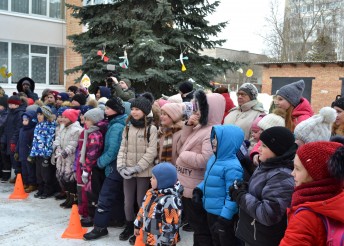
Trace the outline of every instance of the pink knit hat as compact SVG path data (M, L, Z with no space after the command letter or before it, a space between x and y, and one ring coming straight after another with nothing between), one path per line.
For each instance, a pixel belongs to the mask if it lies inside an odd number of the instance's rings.
M266 115L260 115L252 122L251 129L251 130L258 131L261 129L258 127L258 122Z
M62 114L62 116L63 116L67 118L73 123L77 121L80 111L81 110L70 109L65 110Z
M173 121L175 123L181 120L183 115L183 104L181 103L166 103L166 104L162 106L161 110L163 110Z

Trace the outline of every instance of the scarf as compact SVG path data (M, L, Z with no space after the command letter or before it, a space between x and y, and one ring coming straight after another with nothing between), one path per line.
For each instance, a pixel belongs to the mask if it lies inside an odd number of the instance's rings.
M84 137L82 147L80 153L80 163L85 164L86 160L86 147L89 134L98 130L99 130L99 127L97 126L91 126L89 129L85 130L84 131Z
M171 162L172 160L172 145L173 133L173 129L169 128L167 129L165 129L162 136L163 136L163 144L162 146L158 146L158 150L159 148L162 150L161 153L160 162ZM159 143L158 145L160 145Z
M341 182L333 178L327 178L329 179L325 179L309 182L310 183L303 184L295 188L295 190L292 196L292 206L296 206L303 203L307 202L311 202L322 201L329 199L339 194L342 190L342 186Z
M130 119L131 124L135 127L138 128L144 128L145 126L145 120L146 119L142 118L138 120L135 120L132 116Z

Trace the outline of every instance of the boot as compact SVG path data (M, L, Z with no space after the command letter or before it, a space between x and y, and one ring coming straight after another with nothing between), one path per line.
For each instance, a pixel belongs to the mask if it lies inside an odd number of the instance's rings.
M82 227L92 227L93 225L93 219L90 217L85 217L87 218L83 218L80 220Z
M77 204L77 198L76 194L72 193L69 193L69 197L70 197L69 201L64 205L64 208L69 209L67 208L72 208L73 204Z
M83 235L84 240L94 240L104 236L108 235L108 231L107 228L103 228L97 227L95 226L93 230L90 232Z
M134 233L134 226L133 221L128 221L126 222L126 226L125 228L119 236L119 240L124 241L128 240Z
M25 190L26 193L30 193L37 190L37 186L33 185L31 185L26 189Z
M136 237L135 235L134 235L130 237L129 240L129 244L131 245L135 245Z
M60 207L64 208L66 205L67 204L69 203L70 199L71 199L70 194L69 192L66 192L66 199L62 204L61 202Z
M62 200L67 198L66 193L67 192L59 192L55 197L56 200Z

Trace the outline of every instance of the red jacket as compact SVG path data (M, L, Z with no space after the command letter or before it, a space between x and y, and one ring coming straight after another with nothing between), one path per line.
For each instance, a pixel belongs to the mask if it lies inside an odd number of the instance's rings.
M224 118L228 115L230 110L235 107L235 106L231 98L230 99L230 94L228 93L222 93L221 95L225 98L225 102L226 101L224 114L221 124L223 124L224 120Z
M296 106L292 112L292 119L295 126L296 126L301 122L309 118L314 114L310 104L306 98L301 98L300 103Z
M321 219L315 212L342 222L344 224L344 191L338 195L334 197L324 201L310 202L303 203L293 207L288 211L288 226L286 231L284 237L280 243L280 246L310 246L314 245L319 246L325 246L327 236L324 224ZM295 214L295 211L300 207L306 207L312 209L314 212L307 210L302 210Z

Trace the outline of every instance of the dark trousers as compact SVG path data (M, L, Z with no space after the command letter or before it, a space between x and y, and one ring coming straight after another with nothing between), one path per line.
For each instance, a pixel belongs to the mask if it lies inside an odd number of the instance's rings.
M235 229L233 226L232 228L228 227L225 229L224 233L219 233L215 230L214 225L217 222L218 216L210 213L207 213L208 228L209 228L211 233L213 244L215 246L235 246L239 245L236 239L235 234ZM235 217L234 219L235 221L237 217Z
M65 191L73 194L77 194L77 186L76 181L73 181L67 182L63 180L61 180L61 184L62 183L65 190Z
M109 223L111 219L119 221L125 221L124 205L123 182L122 180L118 179L118 175L115 174L116 170L113 170L105 180L102 187L99 197L98 204L95 215L94 220L94 225L103 228L108 227Z
M93 166L95 167L92 167L91 181L91 191L86 191L87 196L88 206L88 216L94 218L95 214L96 207L98 203L99 196L105 179L105 171L97 166Z
M194 238L194 246L209 246L213 245L212 243L212 239L210 231L208 227L207 218L207 214L205 210L204 210L202 206L194 204L191 199L192 198L188 198L182 197L182 201L183 207L185 214L187 220L194 231L193 240Z
M11 153L10 156L11 165L14 170L15 174L18 175L16 174L21 173L21 163L15 160L14 157L14 153Z
M52 195L53 194L55 189L54 188L55 182L56 180L54 170L55 170L53 166L51 165L50 160L46 163L43 157L42 157L37 156L35 160L36 164L36 174L38 189L38 191L42 193L42 192L48 195Z
M11 175L11 163L10 156L6 154L6 147L5 149L1 149L1 164L2 178L5 179L9 179Z
M28 161L26 160L22 161L21 160L22 172L23 183L27 185L35 185L37 184L36 177L36 165L33 163L28 163Z

